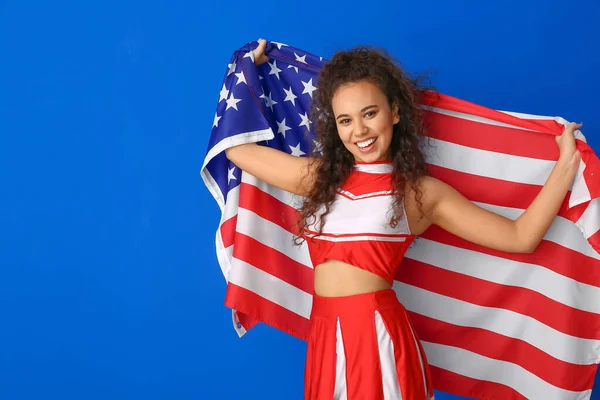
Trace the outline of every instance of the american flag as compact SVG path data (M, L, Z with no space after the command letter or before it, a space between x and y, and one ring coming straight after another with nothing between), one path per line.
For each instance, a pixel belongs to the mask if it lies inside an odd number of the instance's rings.
M509 254L474 245L433 226L415 241L399 269L394 286L399 299L409 311L430 363L436 390L483 399L589 399L600 354L600 162L578 130L576 143L583 156L579 171L559 213L538 249L532 254ZM226 158L224 149L238 144L256 142L299 156L306 156L313 146L309 111L319 69L325 61L320 57L282 43L269 42L267 46L268 63L256 67L251 51L258 44L252 41L234 53L225 73L201 176L221 209L221 220L216 235L217 260L228 283L224 304L232 309L234 327L240 336L259 321L305 340L313 293L313 268L306 247L293 245L293 224L301 199L267 184L242 171ZM428 166L430 174L452 185L475 204L515 220L538 194L559 155L554 136L561 134L567 122L563 119L497 111L444 95L424 97L422 103L429 127Z

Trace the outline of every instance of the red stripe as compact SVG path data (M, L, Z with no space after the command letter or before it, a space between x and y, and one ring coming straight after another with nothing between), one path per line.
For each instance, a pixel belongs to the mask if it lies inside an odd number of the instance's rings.
M263 218L280 226L294 235L297 231L298 211L269 194L248 183L240 183L240 190L239 207L252 211L259 215Z
M226 307L237 310L273 327L289 334L303 340L307 339L309 320L303 317L244 288L231 283L229 283L227 287L226 295L224 303Z
M428 92L423 95L422 100L423 104L452 111L470 114L500 122L532 130L546 133L550 135L559 135L564 131L564 126L553 120L542 120L524 119L482 106L464 100L441 94L432 92Z
M528 399L510 387L502 384L470 378L435 366L430 366L431 374L435 389L441 391L482 400L526 400Z
M297 262L286 255L272 248L249 236L237 232L235 240L234 257L266 272L310 294L314 292L314 271L309 267Z
M587 339L600 339L600 315L570 307L529 289L495 283L440 268L411 259L405 259L395 278L399 281L429 291L481 306L510 310L520 314L529 316L565 334Z
M465 240L442 229L437 226L432 226L420 237L430 240L459 248L518 262L539 265L564 276L589 285L600 287L600 260L595 259L550 241L543 240L538 247L533 253L509 253L491 249Z
M428 172L434 177L445 182L471 201L512 208L527 209L541 190L543 186L520 183L471 174L433 165L428 165ZM558 215L563 216L568 208L568 201L569 195L564 200Z
M588 144L577 141L577 146L582 155L582 158L586 165L583 175L592 199L600 197L600 160Z
M484 329L454 325L411 312L410 318L418 332L420 340L460 348L494 359L509 362L520 366L553 385L567 390L580 391L591 389L593 385L597 366L593 364L589 365L580 365L564 362L553 357L524 341L504 336Z
M248 330L258 323L259 321L251 316L250 315L239 312L237 312L238 321L246 331Z
M599 253L600 253L600 230L588 238L588 241L590 244L594 249L596 251Z
M237 213L236 215L223 222L220 227L220 231L224 247L226 248L234 244L234 239L236 231L237 217Z
M559 156L559 149L553 135L500 126L490 125L484 123L467 120L452 116L429 112L426 118L428 125L427 135L431 137L445 141L473 148L500 153L546 160L557 160Z

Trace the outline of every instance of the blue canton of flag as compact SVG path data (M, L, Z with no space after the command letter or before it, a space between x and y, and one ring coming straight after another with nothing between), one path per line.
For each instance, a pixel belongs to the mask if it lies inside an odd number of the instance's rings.
M251 42L234 53L224 77L207 152L202 170L202 175L209 189L223 210L229 191L238 186L241 180L241 170L226 158L224 150L235 145L254 142L284 151L295 156L306 156L316 144L310 140L314 137L310 115L310 104L315 90L317 72L324 63L322 58L278 42L268 42L266 52L269 56L269 61L257 67L254 61L252 50L257 47L257 42ZM276 133L271 127L277 126Z

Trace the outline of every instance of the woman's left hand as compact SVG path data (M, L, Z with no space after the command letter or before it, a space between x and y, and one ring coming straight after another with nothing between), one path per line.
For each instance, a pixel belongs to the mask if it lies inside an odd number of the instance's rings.
M570 123L565 129L562 135L556 137L557 144L559 145L560 153L559 162L563 163L567 166L572 167L578 167L579 163L581 159L581 155L576 146L574 134L576 130L580 128L583 124L574 123Z

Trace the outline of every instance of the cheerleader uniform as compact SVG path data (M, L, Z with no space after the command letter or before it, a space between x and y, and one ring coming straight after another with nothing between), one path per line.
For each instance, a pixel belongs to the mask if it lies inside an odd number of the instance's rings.
M406 310L399 302L394 291L390 289L370 293L339 297L313 296L305 373L305 400L424 400L434 397L426 356L410 321ZM414 238L404 216L393 229L389 224L392 214L392 165L388 163L357 163L350 175L338 191L320 235L317 226L319 219L305 231L310 256L314 266L331 259L342 261L380 276L392 284L397 269Z

